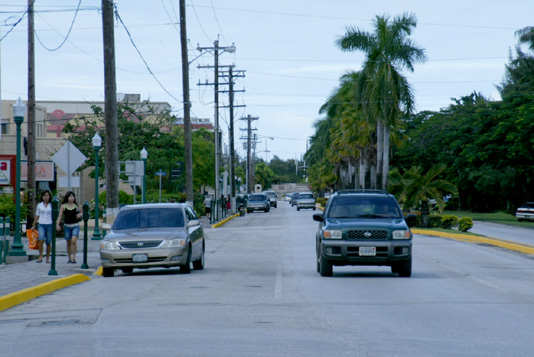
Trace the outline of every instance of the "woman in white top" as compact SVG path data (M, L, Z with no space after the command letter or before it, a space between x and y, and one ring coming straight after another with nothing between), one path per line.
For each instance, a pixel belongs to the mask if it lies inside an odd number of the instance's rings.
M52 239L52 233L53 225L52 214L51 195L50 191L46 190L41 193L41 201L38 205L36 209L35 218L33 222L32 229L33 230L37 221L39 223L38 227L39 239L39 258L36 262L40 263L42 262L43 254L43 245L46 241L46 263L50 262L49 258L50 254Z

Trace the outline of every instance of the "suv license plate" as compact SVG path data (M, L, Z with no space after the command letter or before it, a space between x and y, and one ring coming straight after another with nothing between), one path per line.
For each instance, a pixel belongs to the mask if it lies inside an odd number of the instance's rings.
M359 247L359 255L362 256L376 256L376 247Z
M148 255L146 254L134 254L132 257L132 261L136 263L148 262Z

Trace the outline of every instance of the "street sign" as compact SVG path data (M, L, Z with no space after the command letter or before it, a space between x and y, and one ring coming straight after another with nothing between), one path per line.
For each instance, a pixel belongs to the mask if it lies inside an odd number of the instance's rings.
M71 187L79 187L79 177L72 177L72 173L74 173L85 161L87 159L79 149L68 140L67 143L52 157L52 161L62 169L67 175L66 180L59 180L60 187L67 187L70 192Z
M166 176L167 174L166 172L158 171L160 172L156 172L155 175L160 176Z
M69 141L52 157L52 161L57 165L70 177L85 161L87 159L79 149Z

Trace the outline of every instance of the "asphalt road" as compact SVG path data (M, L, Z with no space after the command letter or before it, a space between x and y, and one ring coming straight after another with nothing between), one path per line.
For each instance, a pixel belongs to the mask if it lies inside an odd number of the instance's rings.
M298 211L282 201L277 207L269 213L255 213L233 219L220 228L206 230L206 269L181 276L177 270L135 270L133 274L118 274L113 278L94 278L90 281L54 292L0 313L0 349L2 355L17 356L37 355L42 356L135 356L139 355L178 356L515 356L530 356L534 347L532 332L534 317L534 257L489 246L427 236L415 236L414 241L414 265L412 278L399 278L387 267L334 267L334 277L320 277L315 268L315 230L317 225L311 218L313 210Z
M534 228L525 228L486 222L474 221L473 226L469 231L469 232L497 238L502 239L508 240L520 243L534 245Z

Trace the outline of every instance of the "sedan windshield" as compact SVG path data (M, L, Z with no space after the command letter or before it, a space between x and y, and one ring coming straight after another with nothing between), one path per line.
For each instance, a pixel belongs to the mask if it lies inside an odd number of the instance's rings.
M266 200L266 196L262 195L250 195L248 200L249 202L252 201L264 201Z
M298 197L298 199L313 199L313 194L300 194Z
M113 225L113 230L135 229L144 228L167 228L184 227L184 219L182 210L174 208L145 208L141 209L133 209L120 211Z

